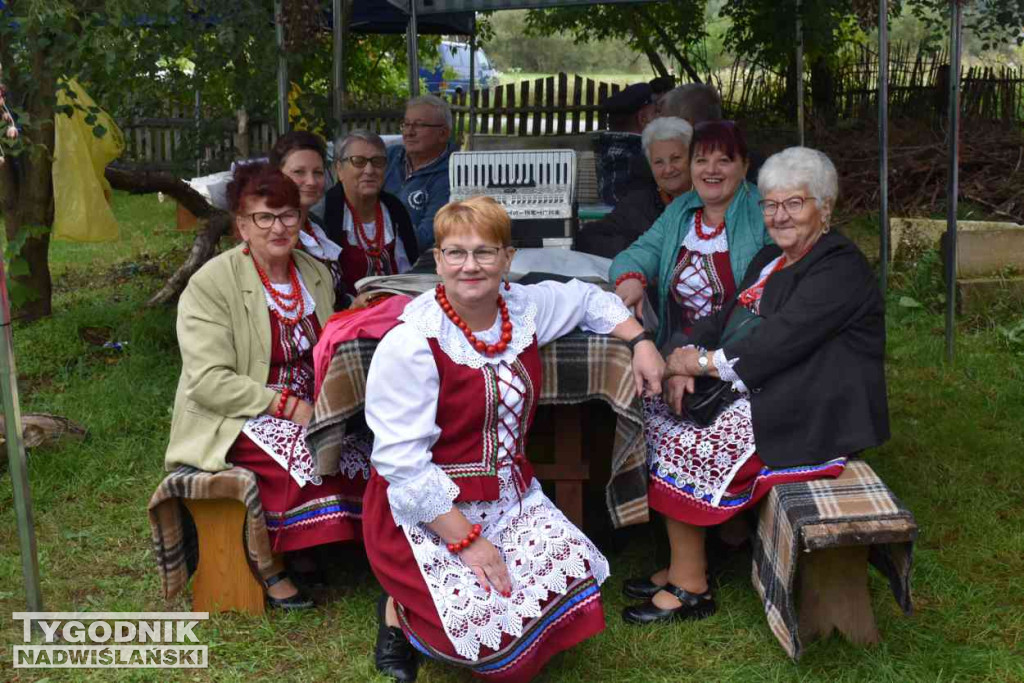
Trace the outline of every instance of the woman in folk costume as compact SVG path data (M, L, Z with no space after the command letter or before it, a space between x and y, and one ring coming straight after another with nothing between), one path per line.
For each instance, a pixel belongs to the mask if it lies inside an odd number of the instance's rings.
M873 271L856 244L829 229L838 194L838 173L825 153L795 146L769 157L759 172L760 208L774 244L764 247L754 257L735 291L718 311L695 322L688 342L668 355L664 405L645 405L650 507L665 516L671 552L668 566L624 584L626 594L643 602L625 609L624 620L635 625L708 617L717 610L707 573L705 529L731 521L757 504L774 485L841 475L849 456L881 444L889 437L884 361L885 339L884 302ZM684 394L693 392L699 383L715 385L728 397L706 411L683 410ZM709 417L705 425L695 420L698 411Z
M442 207L435 219L435 257L442 284L412 301L399 318L403 321L383 338L373 358L367 378L366 419L375 436L371 478L364 501L364 532L370 564L388 596L382 596L376 659L378 669L402 681L415 680L417 661L414 649L492 680L521 681L532 679L551 656L603 630L604 622L599 587L608 575L608 562L584 535L543 494L523 453L542 383L539 347L578 327L631 342L637 391L659 392L664 361L616 295L577 281L527 286L500 284L511 266L510 219L493 199L480 197Z
M321 262L330 272L334 287L336 308L344 308L346 304L345 288L342 276L341 246L329 237L322 226L323 221L313 213L315 207L323 201L326 182L326 148L320 136L308 131L292 131L278 138L269 154L269 162L295 183L299 188L301 207L307 215L299 233L298 247Z
M317 260L296 248L304 217L298 187L278 170L262 163L239 168L227 191L238 230L245 243L214 258L192 276L178 303L177 333L182 359L182 371L176 394L170 439L164 462L170 470L181 464L216 473L237 465L255 473L272 549L277 554L359 537L360 496L366 480L317 475L305 441L305 429L312 416L313 382L312 351L322 326L332 313L333 289L330 274ZM279 555L274 569L262 575L269 606L290 609L312 608L287 576Z
M363 277L406 273L419 256L419 250L408 212L397 197L382 191L387 163L385 143L377 134L363 130L354 130L335 142L335 172L339 182L326 194L325 229L328 236L341 247L340 261L346 296L356 295L355 283Z

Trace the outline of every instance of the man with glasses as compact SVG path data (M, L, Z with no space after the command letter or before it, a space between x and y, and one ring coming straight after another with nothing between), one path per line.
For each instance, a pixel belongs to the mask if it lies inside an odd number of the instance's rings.
M435 213L448 202L450 194L448 172L449 156L457 148L449 141L452 129L452 116L449 104L435 95L424 95L408 100L401 129L404 144L391 147L388 151L388 165L384 187L386 191L399 197L411 216L419 247L423 249L432 246L434 241L433 220Z

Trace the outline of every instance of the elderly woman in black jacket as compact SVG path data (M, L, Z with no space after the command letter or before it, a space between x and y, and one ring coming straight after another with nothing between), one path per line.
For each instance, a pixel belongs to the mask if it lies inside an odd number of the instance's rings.
M626 595L648 601L624 611L626 622L647 623L708 616L717 609L707 581L703 531L756 504L774 484L840 475L849 456L881 444L890 437L883 361L885 342L883 301L872 270L858 248L846 238L830 231L830 218L838 192L836 169L824 153L796 146L770 157L759 173L760 202L768 231L777 245L764 247L754 258L734 296L718 312L695 323L688 346L674 350L667 361L666 402L646 404L650 506L666 516L671 548L670 566L647 578L627 580ZM704 395L712 377L731 386L724 403L705 428L685 417L687 404L693 418L693 397ZM670 414L667 406L685 413L682 421Z
M654 223L670 202L692 188L689 149L694 129L686 120L674 117L662 117L654 120L645 127L641 136L643 152L650 166L652 176L636 179L625 191L624 197L604 219L586 224L577 237L577 250L609 258L613 258L628 247Z

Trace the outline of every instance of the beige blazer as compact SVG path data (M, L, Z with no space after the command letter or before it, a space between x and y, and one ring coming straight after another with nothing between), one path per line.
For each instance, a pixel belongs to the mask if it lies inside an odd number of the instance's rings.
M179 301L176 328L182 360L182 370L175 398L169 442L165 456L165 466L169 471L180 465L188 465L207 471L220 471L230 468L226 455L240 433L246 420L265 411L274 397L274 391L266 387L269 375L271 350L270 317L263 286L250 256L243 254L240 245L211 260L192 276ZM304 252L294 251L294 259L305 285L315 300L315 312L322 326L333 312L333 286L330 274L324 266Z

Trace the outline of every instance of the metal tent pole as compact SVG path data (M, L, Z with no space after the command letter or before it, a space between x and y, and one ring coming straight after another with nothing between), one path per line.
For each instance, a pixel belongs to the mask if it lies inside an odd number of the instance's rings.
M410 95L413 97L420 95L418 58L417 11L416 0L409 0L409 18L407 30L407 40L409 83Z
M289 107L288 96L289 87L288 78L288 67L284 44L285 40L283 18L283 5L282 0L275 0L274 5L275 29L278 58L277 81L277 116L278 136L283 135L289 131L288 111Z
M884 298L887 292L890 257L890 235L888 189L888 170L889 166L888 149L888 49L889 42L887 16L888 10L888 0L879 0L879 29L878 42L879 48L878 101L880 201L879 214L880 246L880 287Z
M476 109L475 105L476 101L475 94L476 83L475 79L476 59L476 50L477 46L476 42L475 23L474 18L474 31L470 37L470 71L469 94L469 131L470 135L475 135L476 131Z
M945 338L946 361L951 363L954 359L955 315L956 305L957 241L958 178L959 102L962 24L963 14L960 0L952 0L951 9L950 59L949 84L949 169L947 211L946 295Z
M18 395L12 336L9 300L3 263L0 258L0 327L4 328L0 334L0 382L5 420L5 431L8 461L12 484L23 576L28 610L34 612L42 612L42 598L30 488L27 472L27 461L22 436L22 423Z
M339 136L342 132L341 120L344 111L346 84L345 80L344 45L346 22L345 0L332 0L333 23L332 42L333 54L332 77L333 96L332 105L332 115L334 120L335 134Z
M805 123L804 100L804 42L802 30L801 11L801 0L796 0L796 32L797 36L796 59L796 87L797 113L799 142L800 146L805 146Z

